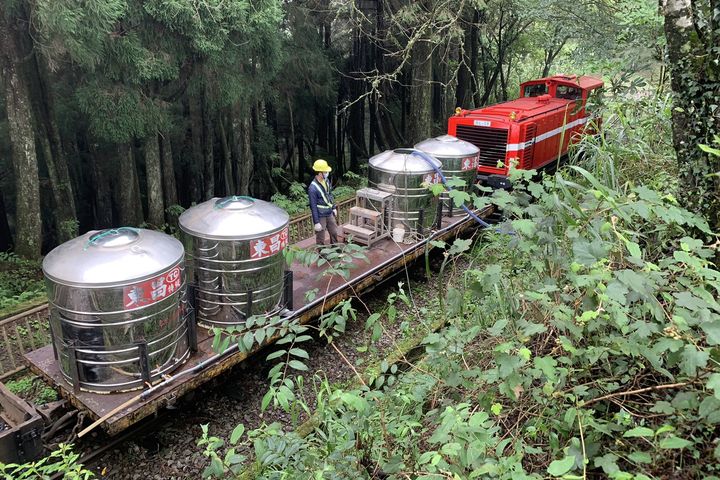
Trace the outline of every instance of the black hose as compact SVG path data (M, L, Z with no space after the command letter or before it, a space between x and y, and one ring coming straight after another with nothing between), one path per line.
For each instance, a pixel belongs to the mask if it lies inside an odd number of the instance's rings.
M454 189L446 183L447 181L441 169L434 163L432 158L427 154L421 151L417 150L413 150L410 154L418 157L422 159L431 166L436 173L440 176L441 181L443 185L448 191L452 191ZM478 223L482 226L486 228L490 227L490 225L478 216L469 208L463 203L462 207L466 213Z

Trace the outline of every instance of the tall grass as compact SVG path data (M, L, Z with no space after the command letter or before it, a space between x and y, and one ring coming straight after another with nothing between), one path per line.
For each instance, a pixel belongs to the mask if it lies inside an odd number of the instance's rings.
M586 136L572 149L570 163L583 167L613 189L618 189L625 185L643 185L667 194L673 193L678 188L678 168L675 152L672 145L671 118L672 103L669 96L635 95L619 95L608 100L599 110L603 119L602 134L594 136Z

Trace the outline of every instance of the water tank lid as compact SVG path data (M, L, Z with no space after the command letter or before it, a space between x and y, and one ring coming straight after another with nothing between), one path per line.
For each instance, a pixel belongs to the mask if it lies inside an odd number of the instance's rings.
M43 271L47 278L53 282L72 286L101 287L134 283L150 278L165 271L183 259L184 253L183 246L177 239L157 231L127 227L121 227L99 231L91 231L81 236L61 244L46 255L42 265Z
M422 174L435 171L421 156L412 155L413 149L405 148L392 150L387 150L370 158L369 163L373 168L392 173L413 173ZM437 168L441 168L441 163L432 157L432 160Z
M262 237L268 234L276 232L288 225L289 215L281 208L269 202L245 196L229 196L222 198L214 198L190 208L181 214L179 221L180 228L185 232L191 235L203 238L217 240L247 240Z
M430 154L436 157L443 158L450 157L454 158L471 156L479 154L479 149L471 143L450 135L442 135L434 138L429 138L415 145L415 148L422 151Z

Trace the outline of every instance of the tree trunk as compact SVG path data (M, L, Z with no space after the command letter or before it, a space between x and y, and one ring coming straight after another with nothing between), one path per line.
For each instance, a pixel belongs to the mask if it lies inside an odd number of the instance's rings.
M370 154L373 155L373 144L377 146L380 151L388 150L388 144L385 137L384 132L379 119L380 114L378 110L379 106L377 95L373 94L370 98L369 106L369 110L371 130L371 143L370 141L371 149Z
M508 81L509 77L512 58L510 55L508 58L506 70L501 64L500 69L500 93L501 91L500 100L503 101L508 101Z
M239 189L240 195L246 195L250 194L250 186L254 162L252 147L252 131L251 122L248 114L245 114L241 120L240 125L240 135L242 143L241 153L243 160L241 164L243 168L241 171L243 180L243 183Z
M267 109L264 100L260 100L251 108L250 123L250 136L249 141L250 149L254 162L253 173L254 171L254 181L252 182L256 189L250 189L257 198L268 199L274 194L280 191L275 183L272 172L274 167L273 157L271 156L260 154L252 148L256 132L268 123L265 117Z
M432 130L431 102L432 98L432 69L431 46L429 40L423 36L417 40L412 49L412 77L410 121L408 132L408 144L412 145L431 136Z
M328 134L328 150L331 156L337 158L337 149L335 129L336 117L336 112L335 107L328 107L326 115L326 127Z
M296 147L298 158L299 165L301 165L300 172L302 179L304 176L304 171L307 170L301 166L305 166L305 159L304 148L303 135L301 131L298 135L296 143ZM304 183L304 178L303 181Z
M204 199L208 199L215 196L215 171L213 147L214 145L214 137L212 125L212 120L207 89L203 93L202 110L203 154L204 174L203 172L204 184Z
M288 157L291 167L291 172L297 165L298 171L298 180L303 183L303 172L299 163L297 160L297 156L295 132L295 127L293 111L292 100L288 94L287 98L289 121L290 137L286 142L288 149Z
M470 56L467 51L470 47L470 31L466 30L464 37L464 41L459 41L457 50L459 63L457 77L457 84L455 94L455 107L468 108L470 99L472 98L472 77L470 69Z
M137 207L140 205L139 192L139 184L136 166L131 145L127 144L118 145L119 158L117 176L118 200L119 206L118 210L120 226L137 226L142 223L143 217L142 209Z
M235 191L232 158L232 153L229 145L228 138L225 126L225 119L221 115L217 122L219 129L220 143L223 157L223 177L224 195L228 196L233 195Z
M569 38L568 36L565 36L561 42L556 48L550 47L545 49L543 71L542 69L541 77L544 78L549 76L550 70L557 55L561 52Z
M360 72L366 71L366 56L369 42L363 32L358 29L354 34L353 49L351 56L351 69L353 77L348 79L351 105L349 109L349 121L347 127L347 133L350 144L350 171L359 172L360 158L367 158L368 154L365 138L365 101L366 83L360 76Z
M8 128L11 146L12 160L16 183L15 250L17 254L27 258L39 258L41 252L42 226L40 208L39 176L33 129L32 109L25 79L21 78L20 69L21 60L12 30L12 17L6 5L0 12L0 57L8 122Z
M54 222L57 233L58 241L63 242L78 236L78 227L74 193L69 171L68 160L63 148L55 116L54 99L50 91L47 69L37 54L33 52L28 74L33 77L29 85L34 89L36 129L36 133L40 141L53 195L54 207ZM32 41L28 35L27 44ZM27 47L32 48L31 44Z
M337 168L339 172L344 172L345 158L345 129L343 126L343 122L346 116L345 114L339 112L335 119L336 123L336 158Z
M12 243L12 238L7 216L7 213L3 197L2 192L0 192L0 252L4 252L10 250Z
M238 158L236 159L238 176L237 187L237 193L240 195L249 195L250 189L250 179L253 167L253 159L251 141L251 129L249 115L245 108L237 107L234 108L233 117L233 129L236 134L234 138L236 145L235 151L237 152Z
M164 222L164 205L162 179L162 173L159 142L158 134L147 137L144 147L147 196L147 212L148 210L147 222L151 225L157 227L161 226Z
M431 101L431 115L432 125L442 123L442 119L445 115L444 108L444 83L448 80L444 78L445 66L437 58L437 52L431 58L432 68ZM441 50L439 46L437 50Z
M203 146L202 103L200 99L195 95L189 95L188 102L191 130L192 160L189 166L191 202L204 199L204 191L203 193L204 184L202 175L204 168Z
M92 178L93 200L93 219L95 228L109 228L114 224L113 220L112 195L110 182L111 174L111 170L103 155L97 155L97 151L91 146L90 174Z
M451 66L445 65L444 69L445 71L444 82L446 83L443 89L443 114L441 117L441 124L444 129L447 124L447 118L453 114L456 106L456 95L457 83L458 81L456 72L453 71ZM448 45L448 49L447 54L450 65L457 65L459 61L458 50L454 45Z
M470 43L470 70L472 90L471 97L474 102L474 107L478 108L482 106L480 88L480 83L478 80L478 63L480 50L479 39L479 30L480 14L478 10L476 9L473 14L473 19L470 31L469 41Z
M685 207L705 217L714 231L720 230L720 176L720 159L700 150L698 144L712 144L714 135L720 134L720 109L715 109L707 99L717 97L717 80L720 76L720 67L716 62L717 55L712 53L716 48L712 30L717 27L717 20L711 20L708 26L693 23L700 17L693 9L698 7L690 0L662 0L662 8L665 19L664 25L675 106L672 112L672 122L673 142L680 168L681 182L679 197ZM712 13L712 1L709 7Z
M160 141L162 164L162 177L163 183L164 203L166 208L178 204L176 180L175 174L174 163L172 153L172 146L169 134L165 133L164 135L160 135Z

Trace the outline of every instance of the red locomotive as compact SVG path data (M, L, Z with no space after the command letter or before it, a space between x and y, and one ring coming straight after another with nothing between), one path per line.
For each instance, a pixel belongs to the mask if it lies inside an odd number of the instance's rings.
M568 145L577 141L580 133L596 133L600 126L600 118L594 118L587 110L588 99L599 94L604 82L591 76L557 75L522 83L518 99L473 110L458 109L448 123L448 133L477 146L480 150L478 177L481 182L496 188L505 188L509 186L507 178L508 169L511 164L520 169L534 169L539 170L556 165L558 160L567 155Z

